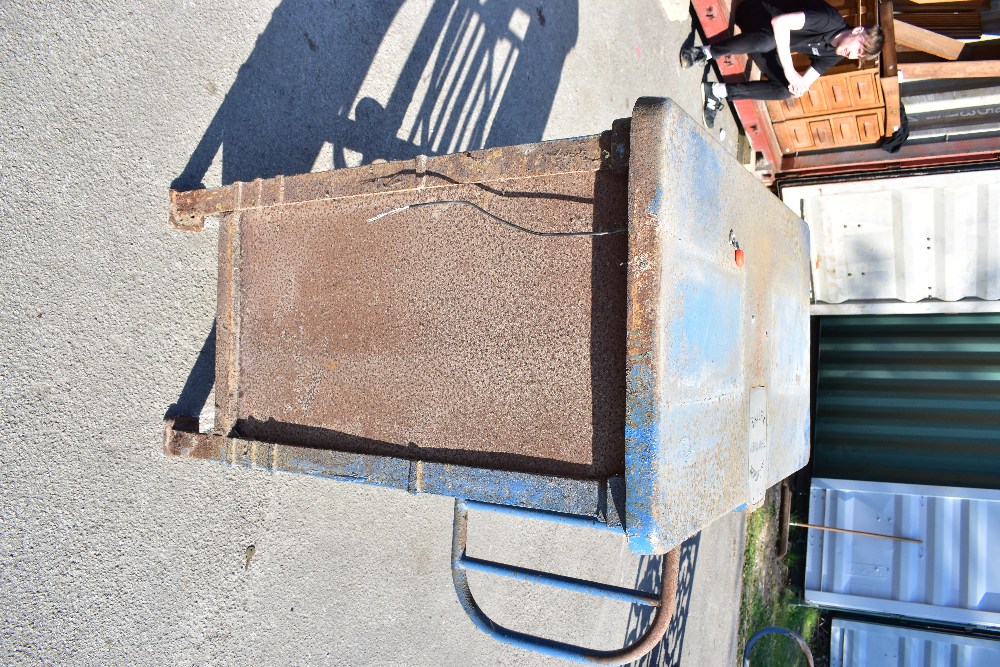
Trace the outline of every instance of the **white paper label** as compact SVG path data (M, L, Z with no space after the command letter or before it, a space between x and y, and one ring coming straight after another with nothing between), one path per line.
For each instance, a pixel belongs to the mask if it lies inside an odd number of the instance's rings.
M765 387L752 387L749 394L749 448L748 505L753 506L762 502L766 490L767 476L767 450L768 446L767 433L767 400Z

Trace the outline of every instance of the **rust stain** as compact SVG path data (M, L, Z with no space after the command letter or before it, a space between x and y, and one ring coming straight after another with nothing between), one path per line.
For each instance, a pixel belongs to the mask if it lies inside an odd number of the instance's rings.
M434 180L429 187L444 187L460 183L498 182L508 179L564 173L595 172L601 168L600 135L503 148L494 148L432 157L420 156L410 162L386 162L358 167L254 181L249 183L238 182L218 188L187 191L170 190L169 224L172 228L189 231L202 231L206 215L254 209L267 209L327 199L408 192L427 187L425 171L447 176L445 180Z
M226 362L238 365L237 421L243 437L303 446L334 446L352 451L535 473L594 478L622 472L624 466L625 352L628 253L626 236L538 238L499 224L464 207L445 205L405 211L389 221L366 223L373 215L402 205L451 199L470 201L509 221L546 231L605 230L625 226L628 213L628 178L602 170L598 139L590 138L507 148L427 158L424 166L435 182L431 188L379 190L371 175L413 172L413 161L285 178L285 196L299 198L297 205L270 203L243 216L239 244L231 249L238 293L231 298L238 332ZM335 184L338 198L305 200L309 196ZM403 185L415 186L420 176L411 175Z
M638 297L639 289L639 281L632 281L629 285L629 293L630 301L633 305L630 314L628 326L629 331L637 331L644 317L642 310L642 304Z
M415 465L416 467L416 479L415 486L417 491L419 492L423 491L424 485L423 483L424 479L424 465L423 461L417 461Z

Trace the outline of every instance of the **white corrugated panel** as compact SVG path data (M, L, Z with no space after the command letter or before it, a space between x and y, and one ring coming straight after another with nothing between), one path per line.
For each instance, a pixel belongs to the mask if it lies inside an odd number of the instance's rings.
M809 529L805 583L807 601L822 606L941 621L945 623L1000 628L1000 491L816 478L812 483L809 514L809 524L919 539L920 544L889 539Z
M830 667L994 667L1000 664L1000 641L971 637L949 633L925 631L901 627L835 619L832 625L830 661Z
M1000 300L1000 171L994 170L784 188L781 195L787 206L803 217L810 227L814 298L817 302L840 303L849 300L893 299L912 303L929 298L953 302L970 297L988 300Z

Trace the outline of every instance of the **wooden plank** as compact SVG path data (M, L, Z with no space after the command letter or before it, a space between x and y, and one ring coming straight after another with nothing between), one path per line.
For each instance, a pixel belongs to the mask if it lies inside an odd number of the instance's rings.
M964 43L960 41L904 22L897 19L892 22L895 36L895 44L904 45L949 60L957 60L961 54Z
M900 106L900 94L898 77L893 76L891 77L882 77L880 81L884 96L886 113L885 120L885 136L891 136L899 127L901 123Z
M1000 60L984 60L982 61L964 61L904 64L899 67L906 81L922 79L954 79L1000 77Z
M965 60L979 60L1000 59L1000 39L988 39L965 43L960 59Z
M893 2L890 0L879 5L879 25L882 29L884 34L884 43L880 58L881 64L881 76L886 77L895 77L897 73L896 39L894 30L893 7Z
M903 22L909 25L926 30L939 37L945 37L958 40L965 39L980 39L982 35L982 23L981 14L976 11L913 12L899 12L898 7L895 14L897 22Z

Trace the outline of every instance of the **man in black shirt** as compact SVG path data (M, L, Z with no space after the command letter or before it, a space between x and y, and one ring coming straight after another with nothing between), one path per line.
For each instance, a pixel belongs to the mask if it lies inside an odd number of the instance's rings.
M705 83L704 87L706 124L711 128L723 98L742 99L779 100L803 95L817 78L843 59L873 58L880 52L884 40L882 32L877 26L850 27L836 10L822 0L746 0L735 11L735 22L741 29L741 34L708 46L682 47L680 55L681 65L685 68L704 63L713 58L733 54L749 54L767 79L743 83ZM812 65L801 75L793 66L791 52L809 55Z

